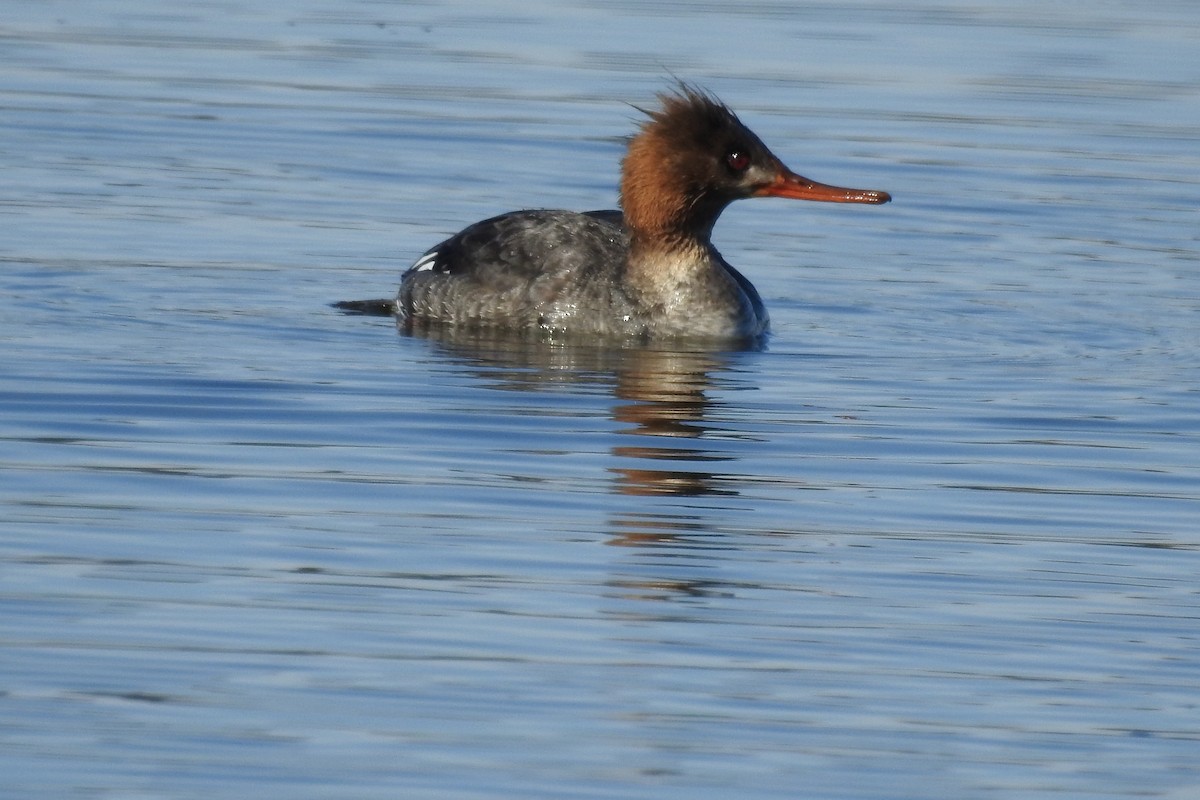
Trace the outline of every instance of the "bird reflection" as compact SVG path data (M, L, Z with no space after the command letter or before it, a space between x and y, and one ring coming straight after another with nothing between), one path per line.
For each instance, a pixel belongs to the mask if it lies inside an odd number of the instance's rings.
M732 497L739 495L737 476L712 468L737 460L731 451L714 446L713 434L720 433L728 440L729 432L717 429L709 419L714 402L709 395L715 373L727 371L732 354L719 350L594 347L572 343L494 336L485 333L449 329L420 332L447 358L469 364L484 384L510 391L537 391L549 385L567 384L603 387L613 396L612 418L620 424L621 441L611 451L618 463L610 469L614 494L623 496ZM667 542L703 547L702 539L715 535L698 520L621 512L611 518L612 545L642 546Z
M627 424L622 433L644 437L701 440L710 429L704 420L711 401L706 394L712 372L724 366L722 355L709 352L641 351L617 373L617 382L614 394L619 401L613 408L614 419ZM643 465L613 468L617 493L629 495L669 495L695 497L709 495L733 495L738 494L717 473L683 468L684 464L729 461L731 456L703 447L646 439L639 442L613 447L613 454L626 460L672 462L671 468L656 468Z

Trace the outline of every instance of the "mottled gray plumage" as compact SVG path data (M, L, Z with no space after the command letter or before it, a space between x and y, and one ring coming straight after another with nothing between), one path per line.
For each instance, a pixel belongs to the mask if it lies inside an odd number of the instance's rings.
M397 300L398 311L411 321L613 337L649 338L655 336L729 336L743 316L755 320L737 335L756 336L766 321L766 310L753 286L722 260L714 262L715 269L726 270L733 283L722 293L690 305L674 331L665 330L664 310L624 280L631 240L620 210L577 212L554 210L529 210L508 213L476 223L431 249L403 278ZM694 313L706 310L722 317L718 329L706 334Z

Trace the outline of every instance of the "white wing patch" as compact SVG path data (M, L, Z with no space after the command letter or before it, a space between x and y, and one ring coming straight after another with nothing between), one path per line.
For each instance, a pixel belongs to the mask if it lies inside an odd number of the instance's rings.
M423 255L410 267L410 271L414 272L427 271L433 271L439 254L437 250L427 252Z

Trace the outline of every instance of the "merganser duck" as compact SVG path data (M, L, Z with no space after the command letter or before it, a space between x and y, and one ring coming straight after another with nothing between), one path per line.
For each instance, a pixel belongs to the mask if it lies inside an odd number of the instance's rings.
M714 247L709 237L720 214L734 200L751 197L778 197L829 202L883 204L892 199L886 192L835 187L811 181L789 170L727 106L701 89L682 83L676 92L659 95L661 110L643 112L649 117L630 141L621 168L620 211L519 210L477 222L427 251L402 276L394 310L407 330L447 327L641 341L669 338L750 341L764 336L770 319L758 292Z

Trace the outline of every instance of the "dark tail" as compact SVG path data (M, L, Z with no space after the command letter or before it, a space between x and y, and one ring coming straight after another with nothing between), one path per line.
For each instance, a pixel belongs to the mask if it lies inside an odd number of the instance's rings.
M353 314L375 316L391 316L397 313L397 307L394 299L372 299L370 300L342 301L333 303L332 306L348 314Z

